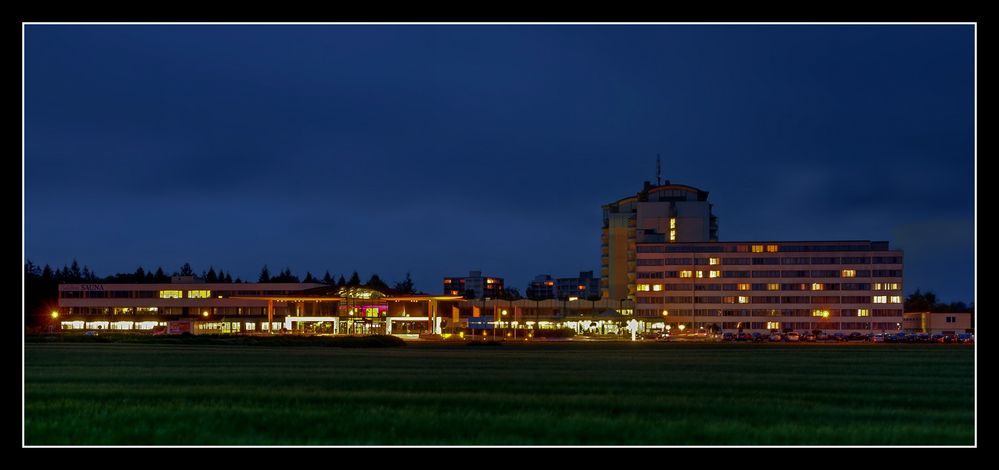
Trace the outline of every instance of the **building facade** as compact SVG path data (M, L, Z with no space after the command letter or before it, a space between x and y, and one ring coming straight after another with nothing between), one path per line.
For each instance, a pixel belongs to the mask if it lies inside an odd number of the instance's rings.
M662 242L675 243L713 241L718 239L718 228L717 219L712 213L712 206L708 201L708 192L687 185L672 184L667 180L664 185L653 186L650 182L645 182L643 189L637 194L603 206L603 222L601 240L601 296L607 299L636 299L636 248L638 243Z
M902 329L907 332L912 333L943 334L947 335L965 333L973 333L973 318L971 312L955 313L933 312L905 312L902 324Z
M501 278L482 275L481 271L470 271L469 276L465 277L448 277L443 279L443 293L446 295L453 295L464 296L468 290L474 292L474 298L500 298L503 294L504 290L503 279Z
M63 330L156 330L175 324L186 324L189 332L197 334L229 334L271 332L298 332L340 334L390 334L401 331L439 332L461 297L457 296L404 295L396 296L358 286L337 287L311 283L221 283L175 282L159 284L60 284L59 289L58 309L52 312L53 326Z
M676 331L691 329L695 331L720 329L727 332L815 331L840 332L892 332L900 329L903 316L903 254L901 250L891 250L885 241L836 241L786 242L768 242L638 243L636 249L636 318L659 318Z
M556 294L555 281L550 274L543 274L535 277L534 280L530 281L526 290L526 297L529 299L554 299Z
M565 299L576 298L580 299L601 298L600 283L600 278L594 276L593 271L588 271L584 272L580 272L578 277L559 278L555 281L556 293L556 297L560 299Z

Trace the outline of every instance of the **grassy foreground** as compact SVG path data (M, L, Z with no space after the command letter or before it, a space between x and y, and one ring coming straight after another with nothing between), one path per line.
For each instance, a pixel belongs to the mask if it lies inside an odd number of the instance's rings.
M973 347L957 345L889 345L605 343L511 344L496 347L414 344L401 348L357 349L231 345L113 343L101 344L27 342L25 346L25 444L30 445L130 444L134 445L427 444L652 445L855 444L974 445L974 386Z

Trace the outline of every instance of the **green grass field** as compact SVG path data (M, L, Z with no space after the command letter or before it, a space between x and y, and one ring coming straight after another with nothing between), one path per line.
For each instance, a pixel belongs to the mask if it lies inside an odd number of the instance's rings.
M28 342L25 347L25 444L30 445L126 444L131 445L448 445L452 444L525 445L974 445L974 348L960 345L894 345L607 343L510 344L500 346L420 345L382 349L348 349L321 347L124 343L92 344Z

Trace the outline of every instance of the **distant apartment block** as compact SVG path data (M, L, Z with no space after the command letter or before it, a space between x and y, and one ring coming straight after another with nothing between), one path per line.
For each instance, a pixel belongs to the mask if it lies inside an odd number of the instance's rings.
M600 278L594 276L593 271L588 271L584 272L580 272L578 277L557 278L556 283L556 297L560 299L566 299L575 298L582 299L599 298L601 294L600 291Z
M543 274L535 277L534 280L530 281L526 290L526 297L529 299L553 299L556 295L555 280L548 274Z
M503 278L487 276L483 276L481 271L471 271L467 277L448 277L443 279L443 293L446 295L464 295L468 291L474 292L474 298L499 298L502 294L504 290Z

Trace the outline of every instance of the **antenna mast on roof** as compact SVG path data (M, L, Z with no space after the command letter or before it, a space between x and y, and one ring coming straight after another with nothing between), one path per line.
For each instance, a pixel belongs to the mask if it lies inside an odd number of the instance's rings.
M661 167L660 156L657 152L657 170L656 168L657 176L657 186L659 186L662 184L661 181Z

